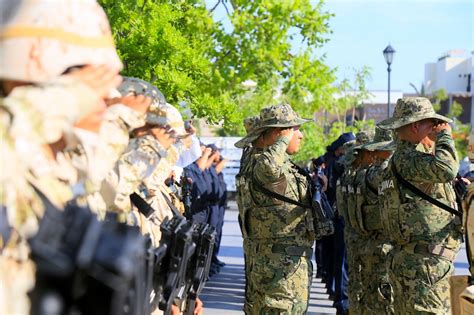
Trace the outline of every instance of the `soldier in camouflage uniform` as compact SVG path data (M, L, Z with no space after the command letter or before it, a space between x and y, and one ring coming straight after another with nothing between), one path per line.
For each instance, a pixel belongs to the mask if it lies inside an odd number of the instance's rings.
M244 125L247 135L236 143L235 146L243 150L240 162L240 168L239 172L236 176L237 204L239 211L239 215L238 219L243 239L243 247L245 266L246 269L248 265L247 259L249 250L249 241L247 233L243 226L244 218L243 217L245 206L249 204L245 199L247 197L244 190L244 186L246 182L245 174L249 174L250 170L250 165L248 162L255 151L252 145L261 133L259 131L260 119L259 115L256 116L248 117L244 119ZM247 295L251 292L246 288L245 292L247 301L252 298ZM249 281L247 277L248 272L245 272L246 276L246 287L248 287Z
M146 123L145 126L133 130L131 138L127 148L115 165L114 169L108 175L101 192L107 205L107 210L114 211L124 214L128 213L132 210L129 197L133 192L138 192L141 184L151 177L161 160L167 156L167 152L176 140L176 138L171 136L171 130L167 130L167 104L159 98L160 93L157 88L142 80L134 78L125 78L124 82L119 86L119 90L123 95L134 94L142 94L152 98L153 102L149 109L145 119ZM145 199L148 198L148 191L143 190ZM139 213L135 212L135 217L140 217Z
M460 275L455 275L450 278L451 289L452 315L466 314L470 314L474 313L474 232L474 184L472 181L467 187L467 191L462 203L463 215L463 224L465 235L466 251L469 267L470 276ZM474 130L472 130L469 137L469 141L467 149L469 158L471 164L474 163Z
M93 1L74 2L66 1L52 4L48 1L28 2L24 1L4 2L1 9L9 11L8 5L18 6L10 11L13 15L9 21L2 21L0 33L0 73L2 96L0 100L2 109L0 114L2 123L0 133L2 148L0 197L2 208L2 227L7 221L11 226L2 234L0 260L0 314L30 314L29 301L26 292L34 286L34 266L28 255L27 238L35 234L38 222L44 212L44 198L60 209L72 196L72 191L63 180L68 181L75 176L75 171L64 163L61 144L77 120L89 112L105 108L104 100L109 90L120 82L119 72L121 63L116 53L106 16L100 7ZM70 67L91 64L105 66L87 67L75 73L61 76ZM89 21L84 28L84 20Z
M349 278L348 285L348 292L349 305L351 312L358 313L358 303L361 287L361 282L359 278L359 257L358 250L355 246L358 236L351 224L352 216L348 215L353 213L354 203L354 197L353 184L355 176L360 164L360 158L355 146L359 147L370 140L370 136L368 132L363 131L356 134L356 141L351 141L344 144L345 150L345 154L342 161L345 165L345 171L338 180L336 186L336 199L338 212L344 219L344 240L347 252L346 259L348 266L348 274Z
M106 204L100 191L106 177L113 168L130 141L130 133L134 130L141 127L145 124L145 115L151 103L152 98L141 95L131 95L121 96L118 91L113 91L119 96L105 100L109 104L100 120L96 112L83 118L74 126L73 137L78 141L78 145L66 148L66 153L71 164L78 170L78 178L76 183L72 183L74 195L78 203L87 205L101 219L105 218ZM103 192L106 199L115 194L114 189L110 186L107 191Z
M247 282L246 302L244 308L246 314L304 314L307 310L312 269L311 258L314 239L313 219L309 210L270 196L269 191L277 195L281 195L304 204L309 204L308 195L308 181L289 160L289 155L297 153L302 136L298 127L309 120L299 118L289 105L283 104L262 109L260 116L261 133L254 143L255 147L246 165L247 171L240 177L239 192L242 196L241 212L243 235L248 237L246 260L246 274ZM262 189L262 185L268 192Z
M394 149L394 145L392 141L391 132L377 127L375 136L373 141L359 147L361 165L355 176L353 185L354 203L350 222L358 237L355 246L357 252L360 271L358 278L360 282L359 301L357 314L393 314L391 291L391 286L388 280L388 265L391 246L380 233L381 225L377 190L380 175L387 166L387 160Z
M427 201L408 187L404 180L410 183L426 194L453 208L457 207L452 181L457 173L459 164L448 118L435 113L429 100L425 98L407 97L398 100L392 117L380 123L379 127L395 130L397 137L397 146L379 186L379 196L382 207L381 213L384 232L394 244L390 278L394 286L394 308L396 314L434 313L447 315L450 311L449 284L448 280L454 269L453 263L462 241L461 223L459 218Z

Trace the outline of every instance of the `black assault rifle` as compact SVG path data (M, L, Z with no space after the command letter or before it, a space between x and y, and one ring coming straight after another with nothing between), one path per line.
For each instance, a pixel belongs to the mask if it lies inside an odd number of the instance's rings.
M185 304L186 308L184 314L194 315L195 303L207 280L209 272L215 241L216 231L215 233L215 228L203 223L198 223L193 225L193 240L197 245L196 250L188 266L186 277L185 286L184 286L180 297L182 302L186 302Z

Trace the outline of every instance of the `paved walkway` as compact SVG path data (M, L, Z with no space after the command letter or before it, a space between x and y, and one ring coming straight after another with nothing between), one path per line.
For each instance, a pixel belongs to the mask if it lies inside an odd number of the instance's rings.
M225 215L225 221L223 229L223 235L219 257L226 265L217 276L212 277L201 294L201 298L205 305L205 315L239 315L243 314L244 294L245 285L243 252L242 245L242 239L237 218L238 213L235 203L230 203ZM336 314L336 310L333 306L333 301L329 300L326 289L320 279L314 279L311 291L308 314L314 315L319 314ZM455 274L468 274L468 266L464 245L459 254L455 263Z

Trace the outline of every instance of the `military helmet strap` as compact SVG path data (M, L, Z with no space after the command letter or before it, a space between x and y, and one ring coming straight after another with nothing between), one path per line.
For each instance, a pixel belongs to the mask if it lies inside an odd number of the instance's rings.
M462 218L462 212L451 207L433 198L422 191L406 180L397 172L396 167L392 159L391 164L391 168L393 173L397 179L400 184L401 184L415 194L432 204L452 214L458 216Z

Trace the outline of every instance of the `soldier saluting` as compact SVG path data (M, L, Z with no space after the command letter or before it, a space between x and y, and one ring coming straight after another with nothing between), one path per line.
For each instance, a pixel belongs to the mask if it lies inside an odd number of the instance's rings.
M284 104L261 109L259 127L248 135L249 141L252 141L253 149L246 157L245 170L239 176L239 194L246 202L240 203L243 235L246 236L245 254L246 258L246 277L247 281L245 310L246 314L271 314L275 313L304 314L308 306L309 290L312 271L311 259L314 234L312 218L309 210L304 207L288 202L288 198L305 205L309 204L308 181L291 162L289 157L297 152L303 135L299 129L300 125L308 121L299 117L288 104ZM283 195L287 201L280 199Z
M452 183L457 173L459 163L451 134L450 119L435 113L429 99L414 97L406 97L397 101L393 117L381 122L379 126L386 129L393 129L397 137L397 147L379 186L379 196L381 203L381 214L385 232L394 244L391 278L394 286L394 308L396 314L412 314L420 312L446 314L450 313L449 288L448 280L454 269L453 262L460 246L462 237L460 221L453 213L457 213L456 198Z

